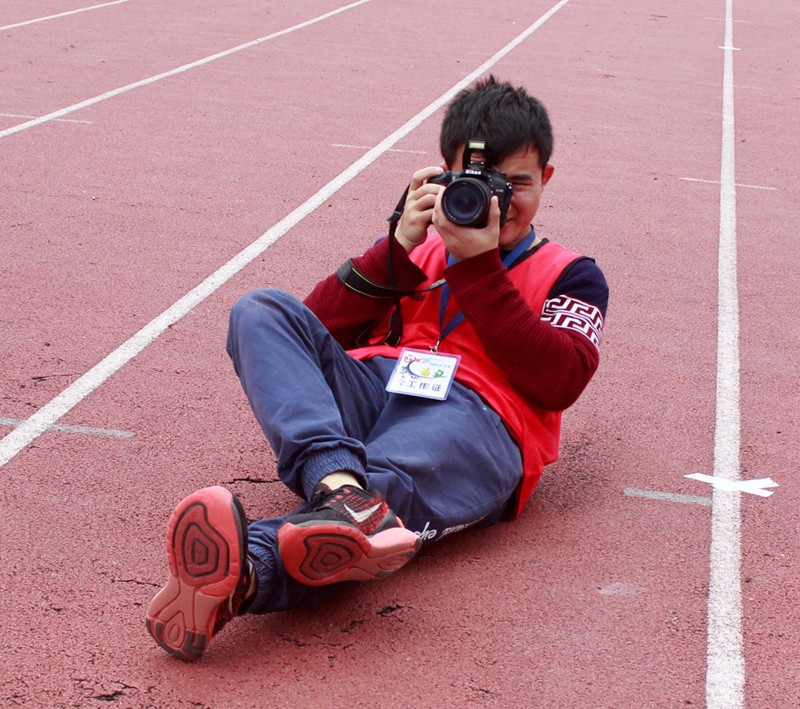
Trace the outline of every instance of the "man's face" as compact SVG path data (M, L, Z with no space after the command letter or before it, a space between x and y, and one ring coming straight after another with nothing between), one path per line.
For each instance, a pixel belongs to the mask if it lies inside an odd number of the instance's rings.
M499 245L501 249L511 249L527 236L534 218L538 210L543 189L552 176L554 169L552 165L547 165L544 170L540 167L538 151L534 148L526 148L511 154L499 163L491 166L505 174L513 189L507 220L500 232ZM463 146L456 154L460 156L463 152Z

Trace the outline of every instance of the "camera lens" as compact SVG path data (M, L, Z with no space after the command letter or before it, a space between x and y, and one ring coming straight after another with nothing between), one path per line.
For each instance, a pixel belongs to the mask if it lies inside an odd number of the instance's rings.
M482 226L481 222L485 222L491 197L490 189L482 182L472 178L460 178L455 180L446 188L442 198L442 205L448 219L453 223L464 226Z

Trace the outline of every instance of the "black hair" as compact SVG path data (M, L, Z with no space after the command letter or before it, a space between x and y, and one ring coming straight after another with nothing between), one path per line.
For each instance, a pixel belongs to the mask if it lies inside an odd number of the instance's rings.
M551 156L553 148L552 128L545 106L523 88L499 81L492 75L461 91L448 106L441 126L440 137L440 152L451 170L462 169L461 155L455 155L458 149L472 139L486 140L485 158L488 166L496 164L515 152L528 148L535 148L538 152L540 168L545 168Z

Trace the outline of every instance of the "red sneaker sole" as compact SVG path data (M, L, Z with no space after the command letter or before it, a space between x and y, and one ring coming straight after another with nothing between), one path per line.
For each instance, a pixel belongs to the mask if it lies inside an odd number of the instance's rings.
M343 581L365 581L383 578L398 570L415 556L421 544L416 534L402 527L394 527L369 537L354 528L336 524L316 523L305 526L286 523L278 531L277 538L280 555L288 573L296 580L306 585L315 586L327 585Z
M147 629L158 644L168 652L184 660L195 660L204 652L211 638L219 609L234 591L244 563L245 552L240 523L244 516L237 499L228 491L220 487L210 487L196 492L184 499L174 510L169 520L166 537L170 576L166 586L154 597L148 608L146 619Z

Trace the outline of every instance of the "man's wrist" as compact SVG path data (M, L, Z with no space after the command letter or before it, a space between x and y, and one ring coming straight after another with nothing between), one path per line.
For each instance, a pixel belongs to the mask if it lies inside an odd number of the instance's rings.
M489 273L500 272L504 271L500 254L499 249L490 249L470 257L458 260L447 268L447 272L449 276L461 278L461 274L467 274L467 280L475 280Z
M401 234L396 233L395 238L399 244L403 247L406 253L410 254L412 250L417 247L419 243L411 241Z

